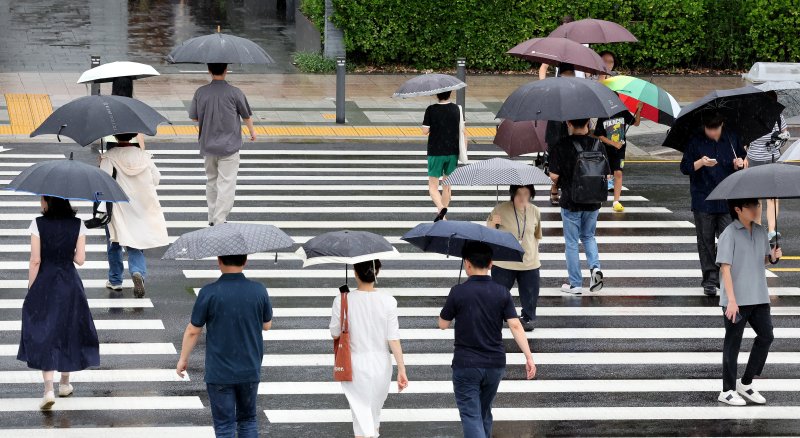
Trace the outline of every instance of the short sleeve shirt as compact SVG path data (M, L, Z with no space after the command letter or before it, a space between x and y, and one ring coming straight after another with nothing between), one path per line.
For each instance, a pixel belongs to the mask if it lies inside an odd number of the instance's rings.
M587 135L571 135L565 138L554 147L550 148L549 168L550 172L559 175L558 182L558 186L561 190L561 194L559 202L561 208L571 211L595 211L600 209L601 203L583 204L575 203L572 199L572 179L578 156L576 149L572 142L574 140L580 143L581 147L585 150L594 150L595 144L598 140ZM605 148L600 147L599 150L605 154Z
M488 276L470 276L466 282L452 288L440 313L441 318L448 321L455 320L455 332L453 368L500 368L506 365L506 355L502 337L503 322L509 319L518 318L512 297L508 289L495 282Z
M635 118L629 111L625 110L610 118L601 118L597 120L597 124L594 133L598 137L603 136L612 141L618 142L626 140L625 138L627 127L631 126L635 121Z
M457 104L451 103L438 103L428 106L425 112L422 125L429 128L430 132L428 136L427 151L427 156L436 156L459 155L459 139L460 135L459 131L461 124L461 113Z
M539 242L542 238L541 213L536 205L530 204L523 210L516 210L512 201L506 201L496 206L487 219L488 222L495 215L500 215L501 223L499 230L511 233L521 244L525 252L522 262L496 261L492 264L501 268L513 270L530 270L540 268L541 264L538 250Z
M212 82L197 89L192 100L189 112L190 119L198 119L200 151L203 156L225 157L238 152L242 146L242 132L241 119L246 119L252 117L252 112L244 93L239 89L222 80L213 80Z
M769 296L766 278L765 257L770 255L770 248L767 230L762 226L754 223L750 233L739 220L735 220L727 227L719 237L716 262L718 265L727 264L731 266L732 281L737 305L742 306L769 303ZM728 302L724 282L722 282L722 291L720 297L720 306L727 306Z
M34 219L31 223L28 229L28 232L32 235L39 236L39 233L37 221ZM88 231L83 221L81 221L80 225L79 236L84 236L86 235Z
M216 384L230 384L259 382L263 351L263 324L272 320L272 308L266 288L260 283L248 280L243 274L223 274L217 281L202 288L194 305L191 318L191 324L196 327L206 326L205 382Z

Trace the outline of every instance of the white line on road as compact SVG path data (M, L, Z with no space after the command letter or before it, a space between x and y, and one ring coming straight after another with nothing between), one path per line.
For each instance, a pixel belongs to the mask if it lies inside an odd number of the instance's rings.
M189 381L188 377L183 379L179 377L174 369L118 369L101 370L92 369L71 373L70 378L70 382L81 383L100 383L123 382L170 382ZM41 371L0 371L0 384L42 384L42 376ZM60 379L60 372L55 372L54 380Z
M133 299L123 299L125 298L116 299L110 298L112 299L88 299L89 308L115 308L153 308L153 303L149 298ZM23 299L0 299L0 309L21 309L24 301ZM4 268L4 264L0 262L0 267Z
M215 438L214 428L210 426L162 427L116 427L65 428L41 429L12 429L0 430L0 438L17 438L21 437L30 438L130 438L155 437L184 438Z
M162 320L101 320L95 319L94 323L97 330L165 330ZM0 322L0 331L20 331L21 327L21 320L6 320Z
M100 354L104 356L107 355L146 355L151 354L155 355L172 354L177 354L176 349L172 343L100 343ZM16 344L0 344L0 356L16 356L19 346Z
M586 297L615 297L619 296L630 297L679 296L692 296L703 297L702 287L661 287L657 288L647 287L606 287L596 293L583 292ZM268 288L268 292L271 297L313 297L326 296L332 299L339 293L335 288ZM443 297L449 294L450 288L387 288L379 287L380 291L396 297ZM771 296L800 296L800 287L773 287L768 289ZM540 296L572 297L565 293L558 288L540 288ZM511 288L512 295L518 296L517 288ZM781 307L773 307L773 313Z
M205 409L199 397L195 396L153 396L151 397L81 397L59 398L52 407L53 411L95 410L100 411L125 410L172 410ZM42 398L0 398L0 412L40 411L38 405Z
M568 316L591 317L604 317L608 316L621 317L650 316L710 316L717 317L722 316L722 311L718 306L698 307L666 307L656 306L632 307L610 306L582 307L562 307L538 306L535 313L539 317L559 317ZM331 307L273 307L273 314L275 318L283 318L298 317L302 318L313 317L331 318ZM398 317L437 317L440 313L440 307L398 307ZM800 315L800 307L794 306L771 307L771 315L776 316L795 316ZM274 290L270 290L268 295L275 297Z

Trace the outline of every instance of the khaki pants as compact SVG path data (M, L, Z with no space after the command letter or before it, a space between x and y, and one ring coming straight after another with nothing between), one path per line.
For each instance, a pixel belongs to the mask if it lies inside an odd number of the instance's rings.
M226 222L228 215L233 207L236 185L236 181L240 160L239 152L225 157L205 156L205 168L207 179L206 191L208 208L208 220L210 224L220 224Z

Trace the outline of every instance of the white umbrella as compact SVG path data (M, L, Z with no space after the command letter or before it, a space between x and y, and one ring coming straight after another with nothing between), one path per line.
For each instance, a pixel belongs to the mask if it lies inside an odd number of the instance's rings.
M140 63L124 61L119 61L101 65L83 72L77 83L87 83L92 82L96 83L109 82L118 77L130 77L134 80L154 76L161 75L152 66Z

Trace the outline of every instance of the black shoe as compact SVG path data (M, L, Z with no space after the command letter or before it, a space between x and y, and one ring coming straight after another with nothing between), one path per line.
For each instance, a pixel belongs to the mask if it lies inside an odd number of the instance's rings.
M443 208L434 219L434 222L437 222L443 220L446 215L448 211L448 209L447 208Z
M534 321L520 318L520 321L525 332L530 332L534 331L535 327Z
M710 296L712 297L717 295L717 288L713 286L708 286L710 287L704 287L703 291L706 296Z

